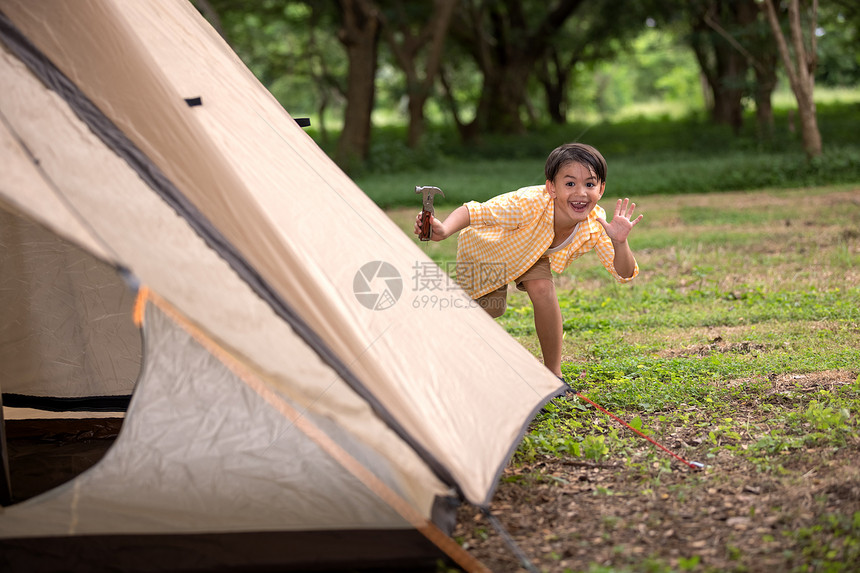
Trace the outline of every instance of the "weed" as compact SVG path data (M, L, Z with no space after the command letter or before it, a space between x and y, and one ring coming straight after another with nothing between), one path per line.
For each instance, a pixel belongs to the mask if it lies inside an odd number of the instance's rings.
M811 564L814 570L837 572L852 570L860 560L860 511L849 514L829 513L824 515L813 525L792 530L783 530L783 535L795 538L801 555L794 552L788 559L793 571L806 571Z
M590 435L585 437L582 444L582 452L585 458L597 461L599 461L605 458L609 452L609 448L605 442L605 436L601 435Z

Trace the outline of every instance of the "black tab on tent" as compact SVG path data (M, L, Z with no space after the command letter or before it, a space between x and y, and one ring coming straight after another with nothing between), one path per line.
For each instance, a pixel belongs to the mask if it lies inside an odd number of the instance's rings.
M312 124L311 123L309 118L295 118L296 123L301 127L308 127Z
M202 97L198 96L199 97L189 98L185 98L185 101L189 107L201 106L202 104Z

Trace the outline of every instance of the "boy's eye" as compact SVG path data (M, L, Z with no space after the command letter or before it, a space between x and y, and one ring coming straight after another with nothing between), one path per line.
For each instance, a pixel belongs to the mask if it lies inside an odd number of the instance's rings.
M572 182L567 182L565 185L569 187L573 187L575 184Z
M593 187L596 185L592 182L589 182L585 185L588 187Z

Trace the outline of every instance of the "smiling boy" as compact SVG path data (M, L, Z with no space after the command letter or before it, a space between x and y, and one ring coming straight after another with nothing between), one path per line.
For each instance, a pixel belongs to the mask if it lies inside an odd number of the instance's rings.
M604 194L607 168L604 157L592 146L572 142L556 148L548 157L545 168L546 184L524 188L498 196L484 203L470 202L457 208L443 221L433 218L431 222L431 240L441 241L459 231L457 254L457 281L494 318L502 315L506 308L507 284L512 281L529 296L534 308L534 320L545 366L561 378L562 318L551 272L561 273L573 260L594 249L605 268L621 283L628 282L637 276L639 269L626 238L641 218L631 219L636 206L627 199L617 200L612 221L606 222L605 211L596 203ZM419 234L419 218L414 231Z

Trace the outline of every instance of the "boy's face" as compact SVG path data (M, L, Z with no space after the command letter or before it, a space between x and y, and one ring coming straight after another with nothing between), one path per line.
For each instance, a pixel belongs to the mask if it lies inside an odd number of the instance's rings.
M585 165L579 163L571 162L565 164L560 168L553 181L547 181L546 186L547 191L554 200L554 215L556 223L566 227L585 221L603 194L605 187L605 182L598 181L596 174Z

